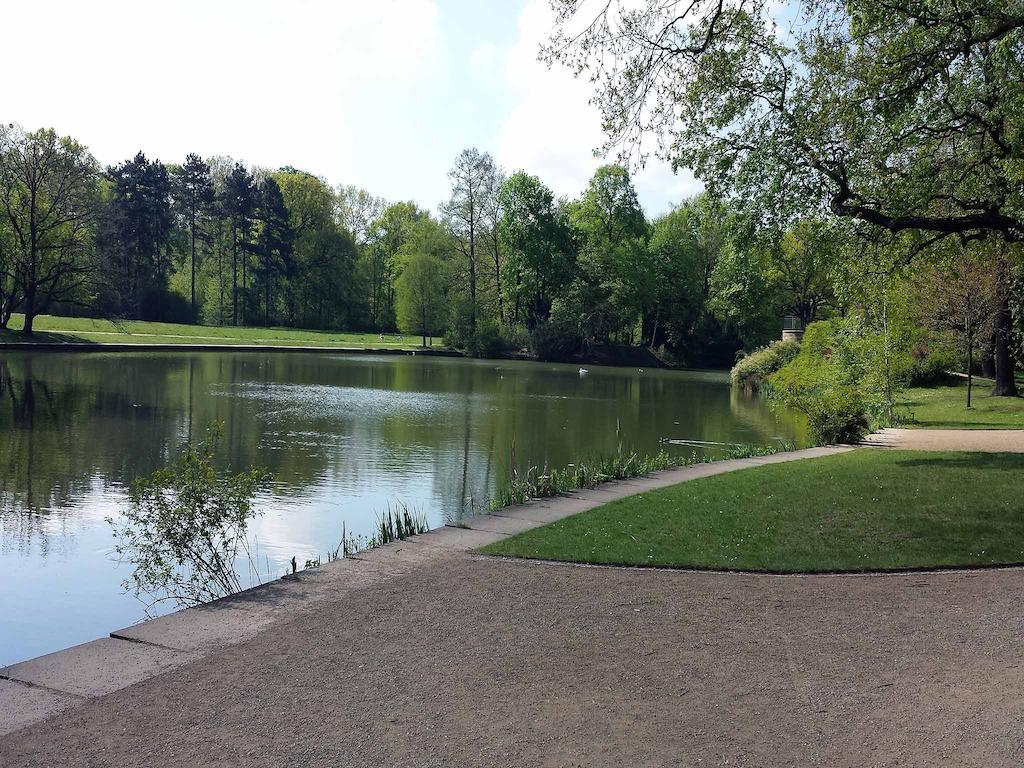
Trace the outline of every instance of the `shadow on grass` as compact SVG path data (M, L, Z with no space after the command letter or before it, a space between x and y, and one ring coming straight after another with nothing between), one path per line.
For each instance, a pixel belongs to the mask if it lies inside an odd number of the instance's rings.
M0 329L0 343L29 345L36 344L65 344L88 345L98 345L99 343L88 339L64 333L41 331L26 337L21 331L15 331L7 329Z
M1008 452L1001 453L993 452L964 452L952 457L948 456L920 457L896 460L895 465L903 467L958 468L1007 470L1020 471L1024 468L1024 454Z

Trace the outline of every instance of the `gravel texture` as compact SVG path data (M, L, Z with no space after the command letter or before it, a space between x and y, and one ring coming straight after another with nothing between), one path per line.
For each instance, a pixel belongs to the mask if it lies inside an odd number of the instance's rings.
M881 430L866 437L863 442L865 446L905 450L993 452L1007 452L1024 453L1024 430L907 429L890 428Z
M0 766L433 766L809 766L1019 766L1024 762L1023 569L897 575L788 577L604 568L489 559L453 551L420 563L387 580L339 593L338 600L165 674L96 699L0 739Z

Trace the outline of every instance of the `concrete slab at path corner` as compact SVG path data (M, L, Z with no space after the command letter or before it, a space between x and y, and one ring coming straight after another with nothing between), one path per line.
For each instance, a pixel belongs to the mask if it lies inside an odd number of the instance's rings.
M101 696L166 671L195 659L197 655L123 639L106 637L12 665L0 669L0 677L81 697Z
M867 447L902 450L1024 453L1024 430L1001 429L996 430L940 429L914 429L886 428L865 437L861 444Z

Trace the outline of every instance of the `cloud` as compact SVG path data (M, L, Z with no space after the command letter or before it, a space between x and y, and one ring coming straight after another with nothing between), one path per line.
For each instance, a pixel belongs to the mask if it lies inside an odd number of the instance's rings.
M103 163L116 163L139 149L171 163L193 150L205 155L224 153L263 166L293 164L335 177L344 175L353 155L366 149L350 146L354 123L365 121L368 108L384 102L384 89L395 103L414 95L423 82L435 75L442 48L435 0L378 0L374 3L298 0L285 4L272 0L183 0L173 3L141 3L134 0L110 0L100 3L59 0L48 3L13 3L5 11L5 60L33 76L6 79L3 119L17 120L29 127L52 126L85 142ZM41 28L45 35L28 34Z
M496 160L509 170L523 169L538 175L560 195L575 196L580 194L597 167L608 160L593 154L603 141L599 110L589 103L592 86L585 80L576 79L566 70L557 66L551 69L537 60L538 48L552 27L553 15L546 0L529 0L518 18L518 37L505 56L504 75L515 102L497 138ZM688 171L675 175L667 164L652 159L635 174L635 186L648 214L656 215L667 211L671 205L700 191L702 187Z

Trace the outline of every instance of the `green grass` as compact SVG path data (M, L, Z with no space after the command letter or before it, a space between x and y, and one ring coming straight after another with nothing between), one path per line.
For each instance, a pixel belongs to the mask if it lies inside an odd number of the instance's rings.
M764 466L705 478L630 497L503 540L482 550L487 554L601 564L726 569L785 572L851 571L960 566L984 566L1024 562L1024 455L887 451L863 449L849 453Z
M421 343L421 337L385 333L383 341L379 334L253 327L207 326L137 321L114 322L106 320L44 316L37 317L34 326L35 336L27 340L20 332L23 322L22 315L13 315L7 332L0 331L0 342L50 342L98 344L210 344L376 348L419 348Z
M973 392L971 409L966 409L966 382L952 386L941 386L926 388L914 388L903 391L899 401L899 410L911 419L904 426L911 428L1024 429L1024 398L993 397L989 394L992 384L990 380L983 379L976 383Z

